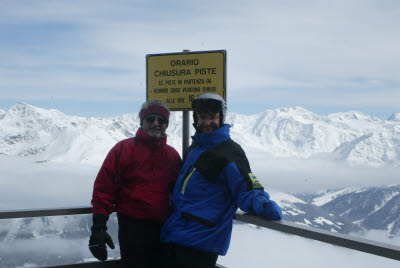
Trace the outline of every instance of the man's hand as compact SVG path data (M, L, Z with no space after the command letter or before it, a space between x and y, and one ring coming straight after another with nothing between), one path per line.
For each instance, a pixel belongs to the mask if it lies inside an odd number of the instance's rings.
M90 237L89 244L89 248L94 257L101 261L105 261L108 257L106 244L112 249L116 248L109 234L106 232L107 228L106 226L103 226L99 228L93 225L92 230L92 234Z
M256 215L262 216L263 217L269 220L281 220L282 218L282 212L280 207L274 201L270 200L267 196L262 195L253 199L253 209Z
M108 219L108 215L98 214L93 214L93 225L91 228L92 233L90 237L89 244L89 248L94 257L101 261L105 261L108 257L106 243L113 250L115 246L110 236L107 232L107 228L106 224Z

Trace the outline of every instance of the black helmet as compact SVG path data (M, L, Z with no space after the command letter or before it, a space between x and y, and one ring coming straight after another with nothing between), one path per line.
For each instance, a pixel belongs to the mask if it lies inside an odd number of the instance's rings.
M221 126L224 124L226 116L227 106L225 101L220 95L212 93L205 93L196 98L192 103L194 125L197 130L197 113L220 113L220 122Z

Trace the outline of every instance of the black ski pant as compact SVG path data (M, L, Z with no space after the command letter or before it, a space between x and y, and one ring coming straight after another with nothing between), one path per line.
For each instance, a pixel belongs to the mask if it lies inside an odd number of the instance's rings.
M137 268L157 268L161 267L161 263L162 245L160 241L160 234L162 225L161 223L137 219L118 213L118 221L119 227L118 236L121 254L121 261L124 267Z
M164 257L163 262L164 268L215 268L218 256L218 254L187 247L183 246L173 243L164 244Z

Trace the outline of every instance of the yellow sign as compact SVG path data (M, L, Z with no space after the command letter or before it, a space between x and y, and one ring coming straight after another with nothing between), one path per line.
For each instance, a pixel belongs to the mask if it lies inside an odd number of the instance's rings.
M226 100L226 50L219 50L217 51L209 51L182 53L152 54L146 55L147 81L147 100L161 100L173 111L191 110L191 102L203 93L214 93L218 94Z

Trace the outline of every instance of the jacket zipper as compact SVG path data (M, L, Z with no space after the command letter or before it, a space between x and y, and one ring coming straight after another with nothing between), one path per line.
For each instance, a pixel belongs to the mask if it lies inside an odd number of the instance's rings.
M193 168L193 169L185 179L185 180L182 187L181 194L184 195L187 184L190 178L196 169L197 168Z

